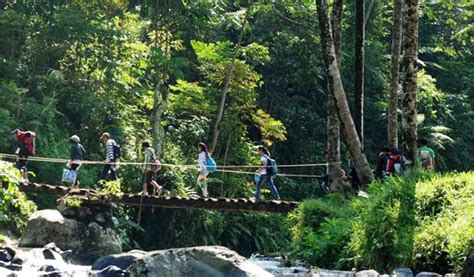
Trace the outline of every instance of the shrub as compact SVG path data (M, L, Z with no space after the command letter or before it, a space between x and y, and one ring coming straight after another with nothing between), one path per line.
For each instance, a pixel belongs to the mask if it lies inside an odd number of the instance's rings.
M397 267L412 267L415 271L460 272L465 264L466 258L474 252L474 173L450 174L437 174L414 171L403 177L388 179L384 182L375 182L369 186L368 198L355 198L345 202L341 196L331 196L320 199L307 200L291 215L293 239L292 246L294 257L303 259L313 265L331 268L348 269L355 267L359 269L373 268L380 272L388 272Z
M417 218L420 223L417 227L413 251L413 266L417 269L423 270L426 267L440 272L444 272L453 270L458 272L462 269L466 259L469 254L474 253L474 174L464 173L462 174L451 174L444 176L436 176L428 182L422 182L417 185L416 202L416 206Z
M25 194L19 190L18 186L21 176L19 171L11 163L0 161L0 184L1 182L0 191L0 223L10 228L17 233L21 232L26 226L27 221L33 212L36 211L36 206L32 201L28 200Z
M302 259L310 264L325 267L340 268L343 264L343 249L350 237L351 229L350 219L355 212L341 194L332 194L323 198L308 200L302 203L300 207L289 216L292 227L293 242L292 247L292 256L298 259Z

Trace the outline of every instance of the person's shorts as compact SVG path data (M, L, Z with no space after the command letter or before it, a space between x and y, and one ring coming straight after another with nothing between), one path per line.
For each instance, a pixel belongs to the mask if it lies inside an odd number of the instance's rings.
M155 173L151 171L147 171L146 174L143 175L142 178L143 183L147 183L148 184L152 181L156 179L156 175Z
M76 171L77 171L77 170L80 165L78 164L71 164L70 167L71 170Z
M17 168L21 171L26 172L27 170L26 163L27 165L27 157L25 158L26 157L21 157L17 162Z
M205 168L203 168L199 170L199 175L204 176L202 177L207 177L209 175L209 171Z

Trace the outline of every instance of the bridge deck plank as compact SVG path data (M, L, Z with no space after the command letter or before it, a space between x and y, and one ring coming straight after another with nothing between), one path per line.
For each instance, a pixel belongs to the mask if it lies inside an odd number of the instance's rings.
M171 208L186 208L233 211L256 211L267 212L286 213L296 208L300 202L285 201L281 200L261 201L257 201L243 198L234 199L224 198L185 198L177 196L169 196L159 198L155 196L143 196L136 194L124 194L119 198L110 196L93 189L77 189L61 186L54 186L45 184L27 183L20 185L20 189L27 193L44 193L58 196L62 196L68 194L72 196L81 197L83 201L98 202L102 196L104 200L131 206L141 206Z

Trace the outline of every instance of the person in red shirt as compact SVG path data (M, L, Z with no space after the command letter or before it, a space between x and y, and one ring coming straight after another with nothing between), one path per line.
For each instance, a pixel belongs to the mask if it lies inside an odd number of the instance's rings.
M405 158L401 155L401 150L397 148L392 148L390 158L388 159L387 164L386 171L387 175L397 175L401 174L404 170L405 166Z
M29 182L28 177L28 173L26 165L27 165L28 157L35 154L35 138L36 134L31 131L22 131L17 129L12 132L15 136L17 144L17 148L15 153L18 157L17 164L17 168L21 171L21 175L24 182Z

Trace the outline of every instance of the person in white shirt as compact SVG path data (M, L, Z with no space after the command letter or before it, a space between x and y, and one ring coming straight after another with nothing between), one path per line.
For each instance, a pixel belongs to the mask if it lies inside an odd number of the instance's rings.
M279 200L280 198L278 191L273 181L275 174L273 174L270 162L270 154L267 148L263 146L258 146L258 152L260 156L260 160L263 165L256 170L256 174L260 176L257 183L256 182L256 187L255 200L259 201L260 191L261 187L263 183L268 181L269 186L275 198L275 199Z
M202 143L198 143L198 163L199 167L198 171L199 173L197 179L197 183L199 187L200 187L202 191L203 197L207 198L208 197L207 184L207 177L209 173L208 168L207 170L206 162L209 156L209 155L206 144Z

